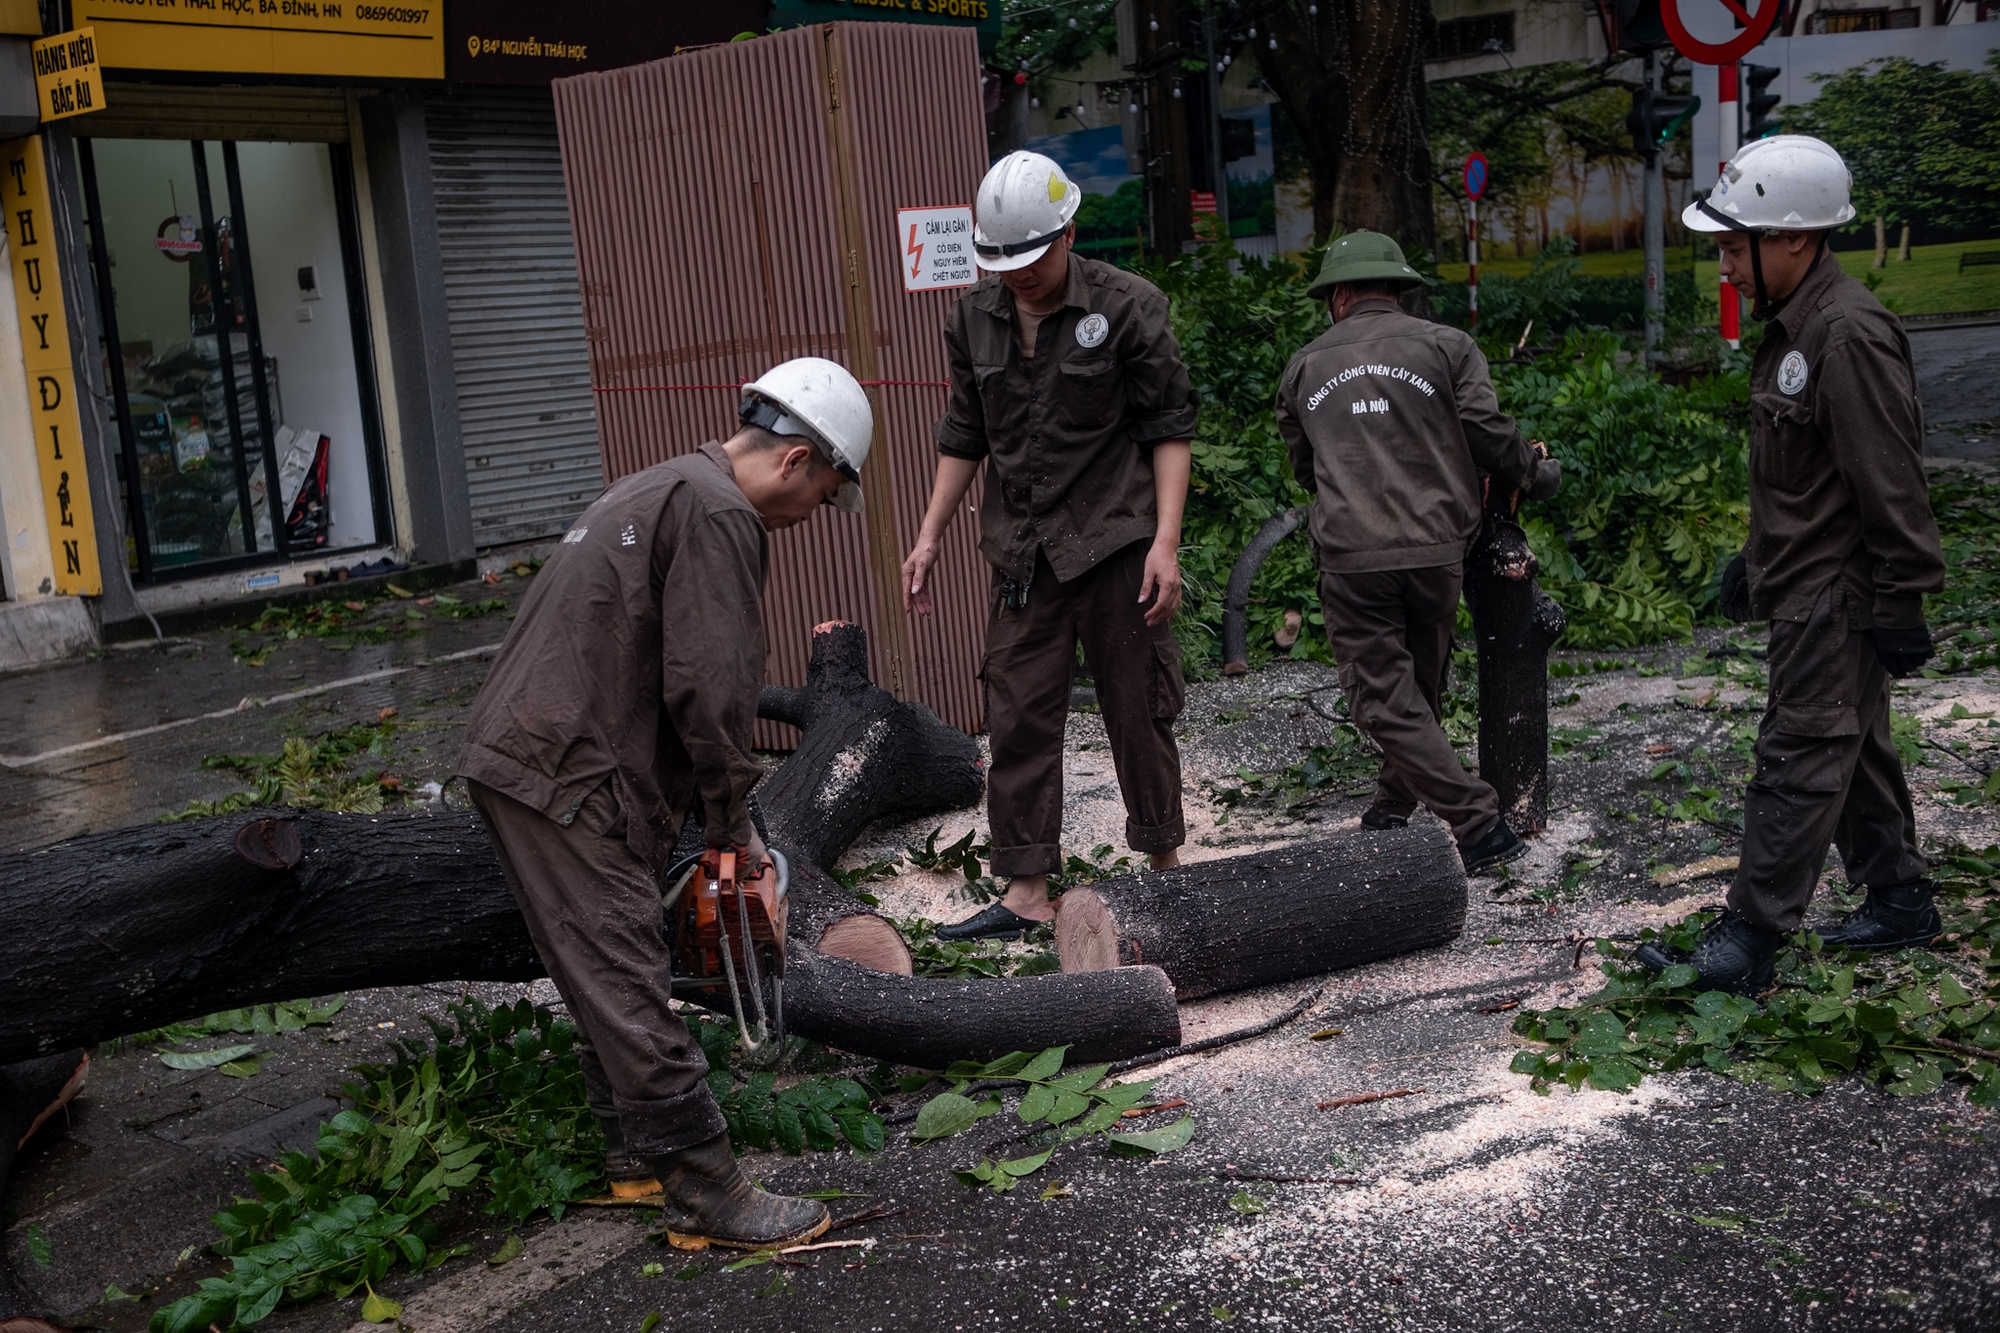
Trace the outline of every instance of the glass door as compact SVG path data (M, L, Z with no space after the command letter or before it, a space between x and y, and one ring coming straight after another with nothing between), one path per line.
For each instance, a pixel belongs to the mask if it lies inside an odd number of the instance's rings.
M329 144L78 139L78 151L107 340L107 377L116 403L131 564L141 581L267 563L375 542L379 443L360 323L351 318L359 294L342 211L350 203Z

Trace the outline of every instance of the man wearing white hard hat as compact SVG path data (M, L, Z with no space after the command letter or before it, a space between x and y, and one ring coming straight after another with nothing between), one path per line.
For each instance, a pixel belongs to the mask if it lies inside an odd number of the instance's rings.
M538 951L580 1031L586 1092L607 1139L607 1174L616 1195L657 1195L676 1243L760 1248L798 1242L827 1228L824 1205L755 1190L737 1167L700 1048L669 1006L671 967L661 928L660 876L691 804L712 848L734 847L759 877L774 870L747 810L747 792L762 773L750 744L766 659L761 603L768 563L767 533L805 521L822 505L860 509L859 473L872 441L872 412L860 384L839 364L807 357L779 365L743 388L734 435L616 481L576 520L532 584L473 709L459 763Z
M1174 865L1185 837L1178 752L1172 729L1185 693L1171 620L1181 598L1178 546L1197 411L1161 291L1140 277L1073 252L1079 191L1053 160L1016 151L991 166L976 199L975 260L990 274L961 297L946 325L952 384L945 413L933 429L941 452L933 494L918 538L904 565L906 607L928 615L938 542L984 462L980 550L994 570L984 680L992 756L989 783L992 872L1011 881L1005 899L937 934L946 940L1020 934L1053 916L1046 878L1062 866L1063 746L1079 642L1089 665L1127 812L1126 841L1156 868Z
M1909 789L1891 737L1888 679L1913 675L1933 653L1921 599L1942 587L1944 567L1922 461L1923 426L1909 346L1899 323L1828 251L1829 232L1853 218L1850 175L1834 148L1809 136L1780 135L1747 144L1727 164L1713 191L1684 211L1684 225L1716 236L1722 276L1753 301L1752 315L1767 322L1751 378L1750 528L1747 545L1724 572L1720 597L1726 615L1769 622L1769 697L1756 744L1756 771L1746 791L1742 856L1724 913L1690 956L1652 943L1641 947L1640 960L1655 968L1691 962L1700 988L1755 994L1772 984L1776 947L1802 925L1830 843L1838 845L1848 882L1868 892L1861 909L1819 932L1829 946L1876 950L1926 944L1940 929L1927 862L1918 849Z

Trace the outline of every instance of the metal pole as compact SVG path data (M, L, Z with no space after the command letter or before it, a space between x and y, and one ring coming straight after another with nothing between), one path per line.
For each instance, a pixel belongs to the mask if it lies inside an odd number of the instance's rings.
M1478 316L1478 270L1479 256L1478 199L1471 197L1468 201L1469 213L1467 247L1468 271L1469 328L1476 331Z
M1210 116L1209 134L1213 166L1212 183L1216 205L1216 222L1222 236L1230 237L1230 214L1220 101L1221 75L1217 65L1215 46L1215 22L1211 0L1204 0L1203 16L1207 87Z
M1739 67L1734 61L1717 66L1718 88L1718 171L1725 168L1739 146ZM1719 280L1720 333L1732 348L1740 348L1740 295L1731 283Z
M1659 145L1653 144L1645 154L1643 209L1643 234L1645 277L1645 351L1648 364L1657 364L1662 358L1664 310L1664 233L1665 211L1663 155ZM1663 68L1657 52L1648 50L1645 57L1645 81L1656 94L1663 88ZM1646 126L1649 137L1653 127Z

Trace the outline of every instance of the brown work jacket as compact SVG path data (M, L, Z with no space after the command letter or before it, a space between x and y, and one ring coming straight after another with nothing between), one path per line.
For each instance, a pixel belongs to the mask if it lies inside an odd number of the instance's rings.
M1922 417L1909 345L1899 322L1827 253L1772 318L1756 355L1751 376L1750 529L1745 553L1754 618L1805 622L1821 592L1838 576L1846 585L1850 628L1912 628L1923 623L1922 595L1942 588L1945 568L1922 460Z
M1158 288L1131 273L1071 253L1063 306L1040 322L1033 359L1020 355L1013 294L997 276L985 278L961 297L946 322L951 384L945 413L933 429L942 454L971 460L988 459L981 511L981 551L990 564L1011 577L1032 580L1038 551L1044 551L1059 580L1068 582L1127 545L1156 536L1157 512L1150 448L1161 441L1192 438L1198 411L1169 321L1168 301Z
M725 449L711 441L694 452L618 480L576 521L536 576L474 706L456 771L568 825L597 786L612 779L633 853L657 868L671 851L682 816L699 790L710 845L745 845L753 832L745 797L762 772L750 746L766 655L761 603L768 556L764 524L738 487Z
M1280 383L1275 417L1299 485L1315 495L1311 526L1322 572L1349 573L1436 567L1461 561L1481 525L1479 469L1491 472L1499 483L1538 499L1554 493L1557 470L1542 467L1510 417L1500 411L1484 357L1464 331L1410 316L1391 298L1358 301L1342 320L1293 356Z

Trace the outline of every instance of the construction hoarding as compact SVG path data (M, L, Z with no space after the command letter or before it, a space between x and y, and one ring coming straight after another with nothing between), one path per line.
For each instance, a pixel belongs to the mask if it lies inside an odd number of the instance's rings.
M986 162L977 43L971 31L898 24L838 22L688 53L651 64L557 80L554 90L607 482L732 433L739 385L788 357L817 354L843 363L869 388L877 437L864 476L866 515L825 514L775 537L766 618L773 683L803 683L812 625L836 618L867 628L877 683L971 732L982 728L979 672L990 591L971 505L955 519L933 578L939 612L923 619L902 611L899 567L920 526L937 460L931 426L944 407L947 364L941 330L957 289L905 290L898 210L968 205ZM787 746L789 729L761 723L759 744Z

